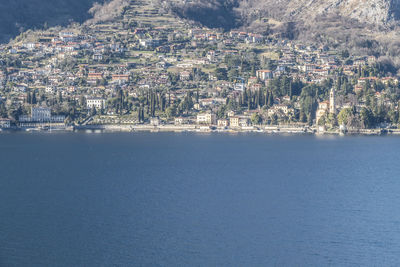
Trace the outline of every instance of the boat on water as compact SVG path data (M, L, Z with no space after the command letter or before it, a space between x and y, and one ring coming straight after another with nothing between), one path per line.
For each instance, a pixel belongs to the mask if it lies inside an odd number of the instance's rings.
M26 128L25 131L28 132L33 132L40 131L40 129L38 128Z

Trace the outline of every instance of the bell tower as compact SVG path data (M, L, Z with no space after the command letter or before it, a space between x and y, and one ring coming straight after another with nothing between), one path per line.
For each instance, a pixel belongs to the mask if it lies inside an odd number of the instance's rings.
M335 94L335 90L333 87L330 92L330 94L329 109L330 113L335 114L336 112Z

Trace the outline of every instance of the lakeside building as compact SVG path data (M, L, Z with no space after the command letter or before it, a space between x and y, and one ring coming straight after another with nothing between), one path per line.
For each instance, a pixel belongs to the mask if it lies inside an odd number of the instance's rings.
M329 108L329 104L330 105L329 101L323 101L318 104L318 108L316 112L316 124L318 125L319 120L324 116Z
M331 114L336 114L336 107L335 90L332 88L330 92L330 98L328 102L328 100L320 102L318 105L318 108L316 112L316 123L318 126L319 121L323 116L329 112Z
M161 119L160 121L159 117L153 117L151 118L150 119L150 124L154 126L158 126L161 125Z
M209 125L216 124L216 115L211 113L203 113L205 114L201 114L197 115L197 123L200 124L205 124Z
M11 121L10 119L0 118L0 128L5 129L7 129L11 127Z
M237 127L241 126L239 124L239 117L235 116L233 116L229 118L229 123L231 127Z
M250 125L250 121L249 117L245 116L234 116L229 118L229 123L230 127L235 128L244 127L248 127Z
M228 127L229 123L230 122L226 119L219 119L217 123L218 127Z
M32 107L31 110L31 115L23 115L19 117L19 122L22 123L63 123L65 119L65 115L51 115L51 110L50 108L42 107Z
M174 120L174 124L177 125L182 125L186 123L188 121L184 119L186 118L180 117L176 117Z
M50 108L42 107L36 107L31 109L31 115L24 115L20 116L18 120L19 122L19 126L22 128L38 128L47 127L64 128L65 126L65 118L67 118L63 115L51 115L51 110Z

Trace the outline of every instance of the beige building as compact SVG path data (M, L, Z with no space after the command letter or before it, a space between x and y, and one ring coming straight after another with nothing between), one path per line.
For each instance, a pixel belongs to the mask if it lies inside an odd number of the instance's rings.
M153 117L151 118L150 119L150 124L154 126L158 126L162 123L161 122L159 118L160 117Z
M239 117L230 117L229 122L231 127L238 127L240 126L239 121L240 121Z
M174 124L177 125L182 125L184 123L184 119L182 117L178 117L174 119Z
M289 106L282 104L280 105L274 105L272 108L268 109L268 116L274 116L272 115L281 113L285 115L287 115L291 113L293 114L294 113L294 109L289 107Z
M228 120L224 119L219 119L217 123L218 127L227 127L229 124Z
M325 114L326 114L329 109L330 103L329 101L322 101L324 102L320 102L318 108L316 112L316 120L317 126L319 121Z
M208 124L206 125L216 124L216 115L211 113L203 113L205 114L201 114L197 115L197 123L200 124Z
M239 125L242 127L246 127L250 126L250 118L246 116L242 116L244 117L240 117L239 121Z
M268 80L266 79L271 79L273 78L273 74L271 70L257 70L256 73L257 78L258 78L263 81Z

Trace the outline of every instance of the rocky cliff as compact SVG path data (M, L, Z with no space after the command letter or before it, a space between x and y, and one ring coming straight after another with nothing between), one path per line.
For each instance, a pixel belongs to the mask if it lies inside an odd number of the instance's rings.
M261 17L266 17L273 18L279 21L289 21L300 22L306 24L313 24L315 20L325 16L330 17L334 16L348 20L354 20L360 23L371 25L385 26L396 22L400 17L400 0L190 0L186 0L174 5L181 9L180 14L206 24L212 22L210 26L233 27L243 23L245 24ZM213 14L207 18L206 14ZM227 15L231 17L228 20Z
M238 10L243 15L248 16L257 13L262 13L273 17L280 20L301 21L308 23L313 22L317 16L328 16L335 15L349 19L354 19L362 23L381 25L385 25L397 20L400 14L400 0L239 0L240 6Z

